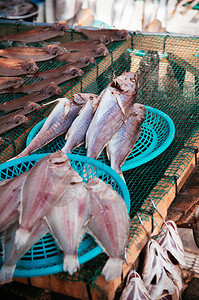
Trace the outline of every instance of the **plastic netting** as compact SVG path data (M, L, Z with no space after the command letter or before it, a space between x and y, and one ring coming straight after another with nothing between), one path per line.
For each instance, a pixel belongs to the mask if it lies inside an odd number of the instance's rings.
M74 92L93 92L98 94L112 81L114 73L117 77L124 71L132 71L138 73L139 85L139 91L136 101L160 110L168 115L173 121L175 125L175 137L172 143L162 154L143 165L124 172L125 180L131 196L131 208L130 212L131 222L131 232L129 241L136 243L137 236L139 235L138 222L134 217L141 207L146 212L140 212L142 219L150 218L151 206L145 201L150 195L156 204L168 193L168 187L170 183L174 185L198 149L199 135L199 37L167 35L144 34L135 32L131 33L131 41L115 42L108 45L109 54L105 57L96 59L95 63L85 68L83 77L74 79L61 85L63 94L72 100ZM4 142L1 146L1 163L19 153L25 146L27 135L35 125L49 114L54 105L50 105L31 115L29 123L21 126L2 135ZM100 289L95 282L107 257L104 253L88 263L82 265L79 272L71 277L64 273L57 274L66 280L81 281L92 284L93 288ZM0 24L0 34L15 32L28 28L22 23L16 24ZM67 41L86 38L81 34L71 29L64 36L53 39L53 41ZM40 70L44 70L58 67L61 63L53 60L52 61L39 64ZM8 101L17 95L2 94L0 98L0 102ZM33 79L28 78L25 84L29 84ZM3 42L0 47L6 47L9 45ZM49 40L45 43L53 42Z

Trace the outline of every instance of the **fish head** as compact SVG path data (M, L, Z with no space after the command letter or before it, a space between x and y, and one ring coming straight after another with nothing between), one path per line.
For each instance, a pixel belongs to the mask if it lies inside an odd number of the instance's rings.
M65 173L71 169L70 161L68 157L63 151L59 150L49 155L47 162L49 166L49 168L53 170L53 172L57 174L57 175L61 177L66 174Z
M109 54L107 53L109 53L107 48L106 47L102 42L100 45L99 45L93 50L96 55L99 56L105 56Z
M49 45L45 48L45 52L51 55L55 56L63 54L65 51L65 49L64 48L59 46L55 44L51 44L53 45Z
M42 93L49 97L56 95L63 93L62 92L61 88L58 86L53 82L50 83L50 84L42 89L41 92Z
M116 33L120 40L129 40L131 38L130 35L127 30L117 30L117 32Z
M95 63L95 59L87 55L80 57L80 61L85 65L83 66L87 66L92 63Z
M119 92L128 94L133 95L137 94L138 88L138 83L137 76L135 73L129 72L123 72L122 75L119 76L113 79L112 83L109 85L112 87L119 91Z
M105 46L106 45L112 42L114 40L110 39L112 38L106 35L101 35L100 38L101 44L102 42Z
M9 83L11 83L13 86L13 88L17 88L22 85L22 84L24 80L20 77L16 77L14 78L10 78Z
M78 68L74 66L69 67L65 72L62 73L69 75L73 77L79 76L83 76L81 75L82 73L81 69Z
M13 122L16 124L28 123L28 118L26 116L18 114L19 115L15 115L13 118Z
M24 108L27 112L31 112L35 110L39 110L41 107L38 103L32 102L28 102L24 107Z
M62 35L63 35L65 31L69 29L68 25L66 23L62 23L60 22L58 23L54 23L51 28L56 31L60 33Z
M144 105L140 103L134 103L133 110L133 112L132 113L137 116L138 114L139 116L139 118L143 120L145 119L146 115L146 109Z
M36 61L31 60L23 63L22 62L22 67L25 72L30 73L36 73L34 72L38 71L38 67L35 62Z
M71 106L71 101L67 98L59 98L57 99L58 103L55 107L54 110L55 112L56 110L56 114L60 114L60 116L62 111L64 115L64 121L66 117L67 116Z

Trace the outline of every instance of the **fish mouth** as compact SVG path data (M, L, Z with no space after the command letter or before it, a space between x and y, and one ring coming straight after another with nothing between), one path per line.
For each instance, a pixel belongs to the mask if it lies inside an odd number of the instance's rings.
M48 160L49 163L54 165L57 166L61 165L66 162L70 160L69 159L68 157L63 151L59 150L57 151L56 152L51 154Z

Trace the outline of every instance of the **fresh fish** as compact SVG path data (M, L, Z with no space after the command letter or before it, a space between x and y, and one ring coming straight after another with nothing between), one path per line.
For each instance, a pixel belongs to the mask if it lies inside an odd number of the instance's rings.
M29 172L25 172L12 179L7 180L5 184L0 185L0 200L1 198L0 205L0 232L2 232L6 230L10 225L10 224L14 223L19 216L19 211L18 211L21 199L21 195L23 187L24 182L28 173ZM4 183L4 181L1 182Z
M83 76L84 74L82 70L77 68L73 67L73 71L69 73L62 73L61 75L44 79L38 82L35 82L31 84L20 87L17 89L15 89L15 92L22 93L30 93L37 92L44 88L46 86L53 82L54 84L58 85L64 82L79 76ZM13 89L9 89L5 91L8 92L13 92Z
M59 150L54 153L48 155L39 160L33 167L29 172L25 180L23 189L22 193L20 214L19 221L19 227L16 232L15 237L16 248L18 249L27 242L30 237L33 226L43 218L48 212L59 200L62 195L69 184L71 180L71 176L70 169L71 171L70 161L65 153Z
M38 70L38 68L36 64L33 60L26 61L15 59L10 58L6 58L0 57L0 75L3 76L14 76L23 75L27 74L34 73Z
M24 107L25 108L28 103L33 102L37 103L48 98L62 93L62 90L54 83L52 82L45 87L39 92L33 93L29 95L24 96L16 99L14 99L8 102L2 103L0 103L0 111L5 111L3 112L7 113L14 110L19 109Z
M99 40L76 40L78 41L73 41L61 43L59 45L62 47L66 48L66 50L71 51L82 51L82 49L86 50L95 48L94 49L101 44L101 41Z
M84 34L88 39L95 40L99 40L103 43L105 44L109 44L110 42L115 41L129 40L130 38L130 36L127 30L115 29L92 29L78 28L78 30L75 26L75 30Z
M119 175L123 177L121 167L124 162L133 149L136 142L141 132L141 126L145 119L146 114L146 110L143 104L135 103L132 112L128 118L122 125L119 129L111 139L107 147L107 153L108 157L111 162L111 168L115 170Z
M85 227L90 217L90 194L85 182L79 182L74 184L70 184L68 188L65 191L57 205L56 205L50 210L46 216L47 222L49 226L51 232L54 237L57 241L64 253L64 257L63 270L71 275L79 269L79 265L77 253L78 247L85 232Z
M86 138L87 156L91 157L96 159L100 154L103 149L109 142L115 133L128 117L133 109L133 105L135 101L137 94L137 77L134 73L130 72L124 72L123 74L114 79L108 86L105 90L103 90L99 97L99 105L91 122L87 132Z
M176 224L171 220L170 220L163 224L162 229L165 233L165 234L159 236L156 240L158 243L166 253L171 261L175 264L180 264L181 267L186 267L186 263L184 253L183 245L180 236L179 236Z
M32 59L36 62L41 61L45 61L53 58L64 53L65 52L64 48L54 44L50 44L45 47L11 47L4 49L0 49L0 56L1 56L9 58L24 60L28 60Z
M68 26L66 24L62 23L55 23L50 26L41 27L41 26L14 34L9 35L5 36L0 36L0 41L5 41L3 40L10 41L14 41L27 43L38 42L42 41L47 40L54 37L63 35L64 33L68 28Z
M147 244L145 250L145 258L141 275L145 286L148 291L150 295L151 299L156 299L160 298L165 294L173 295L177 288L171 278L172 275L176 274L175 267L167 256L164 252L160 245L154 240L150 239Z
M20 125L29 123L28 122L28 118L25 116L20 114L16 114L16 115L9 119L9 121L8 121L3 124L1 124L0 130L0 134L2 134L10 130L19 126Z
M94 114L98 106L99 102L99 98L97 95L93 94L86 94L80 93L76 95L83 99L84 102L86 98L86 103L85 105L81 110L69 129L66 135L66 139L67 139L66 143L62 149L63 152L65 152L69 153L75 148L81 145L85 141L86 133L87 131Z
M17 249L15 242L15 234L19 226L19 224L17 220L7 231L6 229L5 237L4 235L2 240L3 252L3 265L0 271L0 284L11 282L13 278L13 276L16 266L17 263L24 254L36 243L48 232L48 228L46 223L44 220L40 220L39 222L34 225L30 232L30 235L26 243L25 243L20 247Z
M67 20L67 25L72 25L72 27L75 23L78 26L92 26L94 22L94 16L92 12L89 8L80 8L75 14L73 17Z
M28 146L19 154L14 158L16 158L26 156L30 154L38 149L42 147L51 141L56 137L67 131L78 114L81 109L82 106L71 103L70 99L64 98L59 98L61 99L57 99L58 103L54 108L44 123L41 129L40 130L32 140Z
M80 71L78 69L84 68L90 64L95 62L94 58L86 57L84 57L78 61L66 64L63 66L59 67L55 69L39 72L36 73L31 75L28 75L28 77L33 77L48 78L53 77L60 76L63 74L64 74L75 77L74 76Z
M122 270L122 258L127 240L130 226L128 212L125 203L123 199L110 185L105 183L100 179L95 177L88 180L87 185L90 191L91 203L91 216L90 220L87 225L88 231L96 240L96 241L104 250L108 254L109 258L104 267L101 274L104 274L106 280L109 281L121 276Z
M20 77L0 77L0 90L2 90L12 87L17 88L21 85L22 85L24 80Z
M65 53L61 55L60 55L55 59L58 59L60 61L65 62L67 61L74 62L78 60L83 57L87 56L91 58L95 58L108 55L108 50L104 44L102 42L101 44L96 46L96 48L92 49L80 50L82 51L76 52Z
M130 270L127 276L127 279L126 284L123 290L120 300L151 300L151 298L140 276L136 271L132 270Z

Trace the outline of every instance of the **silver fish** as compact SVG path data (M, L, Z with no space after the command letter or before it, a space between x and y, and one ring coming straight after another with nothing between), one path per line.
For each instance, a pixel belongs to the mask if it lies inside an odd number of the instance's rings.
M109 142L112 137L123 123L127 119L131 112L137 95L137 77L134 73L130 72L124 72L123 74L114 79L108 86L105 90L103 90L99 97L99 105L91 122L87 132L86 138L87 156L91 157L96 159L100 154L103 149Z
M35 224L45 216L52 207L56 204L71 180L70 169L71 171L70 161L65 153L59 150L51 154L44 157L36 163L29 173L25 180L23 189L22 194L20 214L19 221L19 227L16 232L15 241L17 249L19 249L29 239L31 230Z
M30 143L21 153L16 156L17 158L20 157L26 156L30 154L48 143L58 136L67 131L78 114L81 108L81 106L73 104L68 98L58 98L58 103L54 108L44 123L42 127L35 137L34 137Z
M120 300L151 300L150 296L140 276L136 271L132 270L130 270L128 274L126 284L122 293Z
M5 284L3 283L11 282L13 278L13 276L16 266L17 263L24 254L48 232L48 228L46 222L43 220L40 221L34 225L30 232L30 235L26 243L24 243L18 250L15 244L15 234L19 226L19 225L18 221L13 224L6 232L5 235L2 240L3 252L4 253L3 258L4 263L0 271L0 284Z
M132 113L115 134L111 139L107 147L107 153L109 158L111 162L111 168L115 170L117 173L123 177L121 167L124 162L133 149L136 142L141 132L141 126L145 119L146 114L146 110L143 104L135 103L134 106Z
M106 280L109 281L121 276L122 270L122 258L127 240L129 231L129 227L130 225L128 212L125 203L123 199L110 185L105 183L100 179L95 177L88 180L87 185L90 191L91 203L91 216L90 220L87 225L88 231L95 239L98 244L102 247L109 257L101 273L104 274Z
M70 276L71 275L78 270L79 265L77 253L78 247L85 232L85 227L88 220L90 216L90 194L85 182L77 182L70 185L65 191L57 205L56 205L50 210L46 216L47 222L49 226L51 232L54 237L57 241L64 253L64 259L63 268L65 272L69 272Z
M66 143L62 149L63 152L65 152L69 153L75 148L81 145L85 141L86 133L87 131L94 114L98 106L99 101L99 97L97 95L93 94L86 94L78 93L80 94L76 94L83 99L87 100L85 105L81 110L69 129L66 135L66 139L67 139Z

